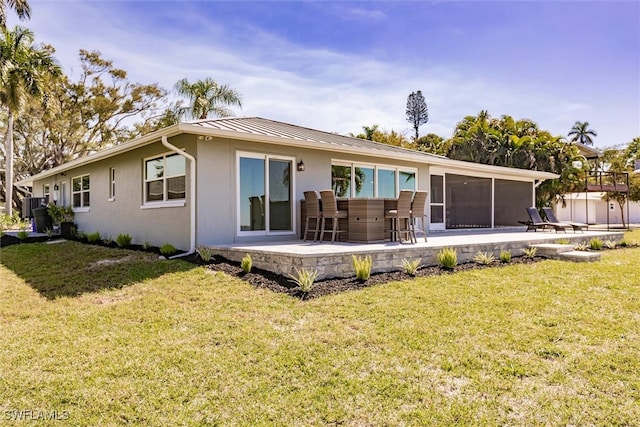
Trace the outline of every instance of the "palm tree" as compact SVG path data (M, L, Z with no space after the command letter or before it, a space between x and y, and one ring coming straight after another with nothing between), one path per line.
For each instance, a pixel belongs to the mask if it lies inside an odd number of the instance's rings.
M31 12L30 6L26 0L0 0L0 28L5 30L6 26L6 12L7 6L14 10L18 17L22 20L30 18Z
M220 85L212 79L208 78L191 83L185 78L178 81L175 86L175 89L178 94L189 98L189 106L181 109L181 115L185 115L193 119L206 119L210 113L218 117L225 117L233 115L225 106L235 106L242 107L241 96L237 91L226 85Z
M60 73L60 68L53 56L53 48L46 46L39 46L33 45L35 35L28 29L17 26L12 30L2 29L2 38L0 38L0 105L7 110L7 132L5 157L6 161L5 180L5 190L6 214L12 214L13 183L13 126L15 117L21 112L29 97L38 97L42 95L45 78L50 75L56 75Z
M571 142L578 142L585 145L593 145L593 141L592 137L598 136L597 134L593 129L588 129L589 125L589 122L582 122L576 121L567 136L574 136L571 138Z

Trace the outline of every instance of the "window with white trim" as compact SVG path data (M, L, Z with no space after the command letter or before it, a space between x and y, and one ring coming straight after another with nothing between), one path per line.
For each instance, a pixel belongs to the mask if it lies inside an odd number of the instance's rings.
M294 205L293 200L294 188L292 180L295 175L291 174L296 159L285 156L270 155L244 152L237 152L238 204L238 232L245 234L277 234L292 233L294 229Z
M50 185L48 184L44 184L43 187L43 196L48 204L49 201L50 199Z
M346 162L337 161L332 162L331 173L331 177L332 187L337 197L363 197L396 198L400 190L407 189L415 191L417 187L416 179L417 173L416 169L383 165L371 165Z
M184 200L186 197L186 162L184 157L175 153L158 156L144 161L145 169L144 198L145 203L164 202L175 200Z
M110 168L109 171L109 200L111 201L115 200L116 189L115 174L115 168Z
M72 208L88 208L90 205L90 174L84 175L72 178Z

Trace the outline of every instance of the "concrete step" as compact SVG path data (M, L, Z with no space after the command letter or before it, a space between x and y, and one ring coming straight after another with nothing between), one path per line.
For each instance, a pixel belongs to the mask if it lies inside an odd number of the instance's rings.
M537 247L537 255L542 257L555 258L560 254L569 252L574 251L574 245L568 244L560 244L547 243L543 244L538 244L528 245L531 247Z
M566 260L576 262L594 262L599 261L601 257L601 253L597 252L577 251L571 251L569 252L564 252L558 255L556 259L562 260Z

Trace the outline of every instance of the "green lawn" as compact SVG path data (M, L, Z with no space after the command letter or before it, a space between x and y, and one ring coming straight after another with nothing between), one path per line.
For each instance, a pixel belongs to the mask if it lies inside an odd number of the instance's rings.
M640 419L640 248L605 251L601 262L590 264L550 261L397 282L305 301L255 288L243 281L179 261L160 261L148 255L69 242L51 245L41 244L17 245L2 249L0 274L0 425L22 411L56 412L67 421L49 421L51 425L347 425L636 425ZM640 231L628 235L640 241Z

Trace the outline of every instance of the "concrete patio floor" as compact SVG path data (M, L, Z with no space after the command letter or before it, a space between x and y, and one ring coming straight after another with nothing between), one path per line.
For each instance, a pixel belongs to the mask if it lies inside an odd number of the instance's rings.
M459 262L469 262L479 252L491 252L498 256L501 250L510 250L513 256L520 256L523 249L535 244L553 243L560 239L567 239L573 244L588 242L595 236L603 241L609 240L620 241L624 236L624 231L594 231L558 233L551 231L525 232L526 226L495 230L463 230L432 232L428 235L428 242L419 237L417 244L393 242L370 243L366 244L342 242L315 242L298 240L282 242L252 243L212 246L214 252L232 261L240 261L247 253L251 255L255 266L266 270L285 275L294 274L295 268L317 269L319 274L319 279L333 277L348 277L354 275L352 264L352 255L371 256L373 261L373 272L400 270L403 257L409 259L422 258L422 265L437 265L437 252L443 248L450 247L457 249Z

